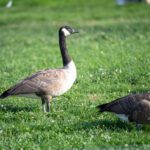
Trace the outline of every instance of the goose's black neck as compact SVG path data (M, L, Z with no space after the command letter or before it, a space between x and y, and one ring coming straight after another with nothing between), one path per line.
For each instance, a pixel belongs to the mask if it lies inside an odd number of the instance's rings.
M71 60L71 59L68 53L66 45L66 38L62 32L59 32L59 44L61 52L63 64L64 66L68 64Z

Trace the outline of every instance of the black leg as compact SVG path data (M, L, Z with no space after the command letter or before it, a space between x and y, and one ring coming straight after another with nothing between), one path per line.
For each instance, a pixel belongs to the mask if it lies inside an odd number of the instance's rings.
M46 112L45 105L45 99L43 98L41 98L42 104L42 108L44 112Z
M49 112L50 112L50 102L48 100L46 103L46 111Z
M140 130L142 126L141 124L136 124L136 127L137 131L141 131Z
M42 103L43 106L44 104L44 112L50 112L50 103L52 99L52 96L46 95L47 96L43 96L42 100L43 98ZM46 108L45 106L46 103Z

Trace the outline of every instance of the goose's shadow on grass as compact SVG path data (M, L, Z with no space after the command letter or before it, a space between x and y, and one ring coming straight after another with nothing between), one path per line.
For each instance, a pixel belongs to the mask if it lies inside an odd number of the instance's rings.
M9 105L0 105L0 111L7 112L11 112L16 113L21 111L30 112L34 110L36 108L34 107L26 107L28 106L24 107L21 107Z
M112 131L117 130L126 130L131 131L133 128L130 124L123 122L119 120L114 121L108 120L96 120L98 121L87 122L83 122L79 124L77 128L79 129L77 130L88 130L96 128L99 128L105 130L114 130Z

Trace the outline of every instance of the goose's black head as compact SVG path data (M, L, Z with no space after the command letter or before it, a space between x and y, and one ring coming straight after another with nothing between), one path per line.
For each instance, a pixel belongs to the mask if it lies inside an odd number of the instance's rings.
M64 35L66 38L69 34L70 35L74 33L78 33L79 31L68 26L62 26L61 28L60 26L59 33L59 34Z

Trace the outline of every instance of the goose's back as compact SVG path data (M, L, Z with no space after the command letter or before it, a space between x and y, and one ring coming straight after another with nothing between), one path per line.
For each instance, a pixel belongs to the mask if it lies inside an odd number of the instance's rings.
M28 77L17 84L8 89L5 94L7 93L8 97L10 95L17 95L31 97L29 96L34 97L33 95L39 96L41 95L45 95L58 96L66 92L72 85L76 78L76 70L74 71L75 68L74 67L72 71L70 68L70 66L65 68L59 69L49 69L37 72L37 73L32 75L29 77Z

